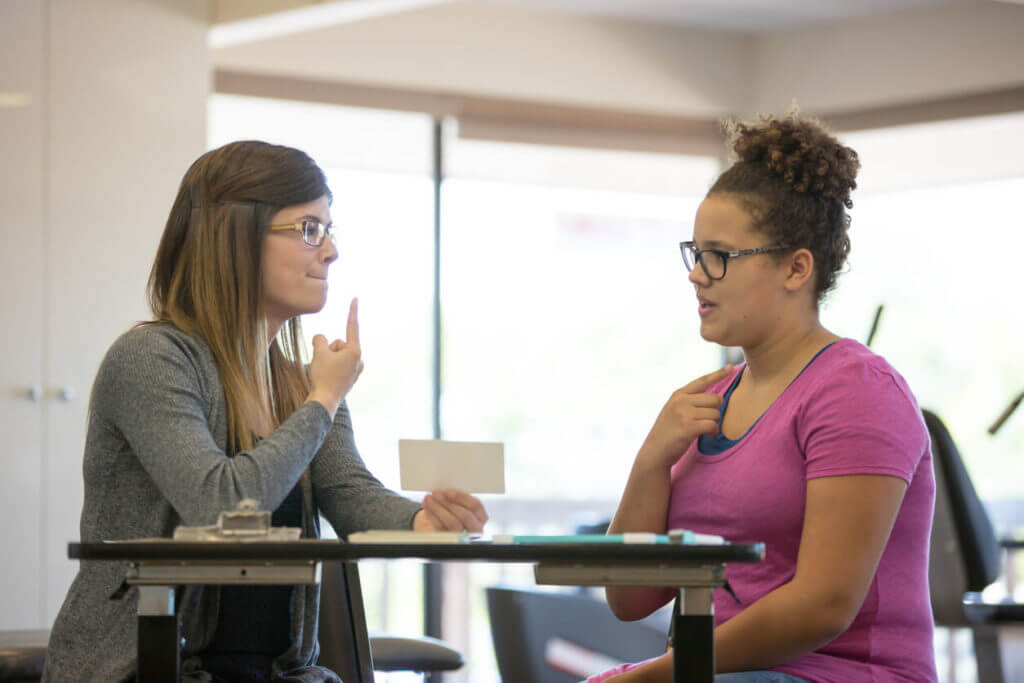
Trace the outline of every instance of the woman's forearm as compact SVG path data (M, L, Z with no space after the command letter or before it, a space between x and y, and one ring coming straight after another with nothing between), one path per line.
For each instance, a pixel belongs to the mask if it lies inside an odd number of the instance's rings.
M635 461L620 503L609 529L609 533L640 532L664 533L667 525L667 514L670 495L670 470L662 467L648 465L645 459L639 455ZM606 597L613 611L620 619L629 620L639 619L651 613L670 599L672 591L661 588L614 586L607 586Z
M849 625L849 608L825 597L811 594L792 581L776 589L733 618L719 626L715 631L716 669L719 673L762 669L786 663L825 645L843 632Z
M770 593L746 610L715 629L715 657L717 673L760 670L783 664L815 650L838 636L847 626L840 609L824 601L799 595L802 590L790 583ZM671 683L673 668L672 651L622 675L610 678L609 683Z

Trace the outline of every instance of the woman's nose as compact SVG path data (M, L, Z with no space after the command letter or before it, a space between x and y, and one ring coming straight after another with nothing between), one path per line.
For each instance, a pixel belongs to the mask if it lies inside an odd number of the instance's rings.
M324 264L329 264L337 260L339 253L332 237L327 237L321 246L320 258Z
M705 272L701 264L697 262L688 274L688 279L691 283L703 286L710 286L710 279Z

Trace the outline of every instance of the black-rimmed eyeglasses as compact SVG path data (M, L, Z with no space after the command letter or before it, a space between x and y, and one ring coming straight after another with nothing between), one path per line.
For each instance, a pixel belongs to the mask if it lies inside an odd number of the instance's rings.
M304 219L291 224L271 225L267 228L271 231L295 230L300 232L306 244L313 247L320 247L328 237L333 240L333 223L324 224L317 220L311 219Z
M731 251L715 249L698 249L693 241L684 241L679 243L683 261L688 271L692 271L698 262L710 280L720 280L725 277L728 260L731 258L764 253L787 249L786 245L774 245L756 248Z

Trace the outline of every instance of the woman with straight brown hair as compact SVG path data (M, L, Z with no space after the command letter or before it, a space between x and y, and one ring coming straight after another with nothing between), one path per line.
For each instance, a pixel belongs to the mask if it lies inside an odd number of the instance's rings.
M250 497L272 512L273 525L301 527L303 537L319 537L319 515L323 513L339 536L371 528L480 531L488 517L478 498L456 490L427 494L421 506L387 489L366 469L356 450L349 412L344 400L363 369L355 301L350 305L345 339L330 342L322 335L314 336L312 361L304 364L300 315L319 311L326 302L328 268L337 258L330 215L331 194L321 169L302 151L255 141L234 142L202 155L186 173L171 211L150 276L149 295L154 318L119 337L103 359L93 387L84 460L85 495L80 533L84 542L149 537L170 537L176 527L216 524L219 513ZM319 589L305 586L189 587L181 596L184 667L190 679L222 681L339 681L335 673L316 665ZM123 569L115 563L83 562L51 632L44 681L124 681L135 676L135 623L137 591L131 588L121 599L109 599L122 580Z

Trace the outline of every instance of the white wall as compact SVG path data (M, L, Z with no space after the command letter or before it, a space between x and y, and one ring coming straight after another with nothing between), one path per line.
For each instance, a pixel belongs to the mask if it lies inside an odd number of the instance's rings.
M217 68L421 90L450 92L659 113L717 116L743 107L751 91L750 70L751 42L742 35L504 7L461 2L432 7L214 50L214 61Z
M794 97L807 112L832 113L896 105L1024 85L1024 6L990 1L926 8L756 36L514 8L458 2L214 50L216 68L390 87L500 97L695 117L787 110Z
M786 110L795 97L803 109L823 113L873 108L1023 86L1024 82L1024 6L995 2L976 3L907 11L898 14L854 20L837 25L774 33L756 40L752 78L755 88L750 109L758 111Z

